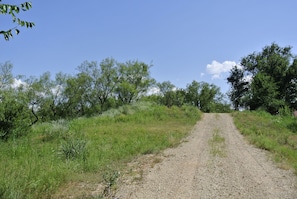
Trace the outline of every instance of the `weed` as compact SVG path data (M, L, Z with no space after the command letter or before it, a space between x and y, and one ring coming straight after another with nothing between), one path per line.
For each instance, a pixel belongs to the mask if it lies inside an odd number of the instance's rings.
M113 192L112 194L112 189L116 184L116 182L120 175L120 172L119 172L115 170L111 170L109 169L104 173L103 178L106 185L105 187L102 195L105 197L109 197L112 196Z
M210 151L213 156L226 157L225 144L225 138L220 135L220 130L218 129L214 129L214 132L212 137L208 142L211 148L211 150Z

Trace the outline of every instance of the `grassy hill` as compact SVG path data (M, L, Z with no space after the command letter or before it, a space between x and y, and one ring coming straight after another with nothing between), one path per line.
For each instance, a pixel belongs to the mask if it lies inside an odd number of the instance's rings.
M0 149L1 153L0 162L1 167L0 174L0 198L49 198L54 194L74 184L79 185L81 183L85 186L84 190L88 191L88 184L95 184L105 183L109 188L114 185L116 178L120 176L120 171L125 167L126 163L143 154L157 153L166 148L176 146L190 131L194 125L201 116L201 112L196 108L188 106L167 108L167 107L142 102L137 104L121 107L115 110L110 110L99 116L86 118L80 118L69 121L62 120L46 123L35 124L28 135L16 139L12 139L6 142L0 142Z

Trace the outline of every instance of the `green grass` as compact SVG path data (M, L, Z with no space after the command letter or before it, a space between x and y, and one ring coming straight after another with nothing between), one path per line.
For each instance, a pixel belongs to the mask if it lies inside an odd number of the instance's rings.
M100 116L88 118L80 118L70 121L61 120L55 122L38 124L32 127L32 131L25 137L0 143L1 156L0 157L0 198L41 198L62 197L70 193L79 196L89 197L88 189L90 191L100 183L104 183L110 186L114 184L115 178L110 178L113 182L105 182L109 173L116 174L125 168L126 163L132 160L139 155L157 153L169 147L173 147L179 144L182 138L188 134L197 120L201 118L201 113L196 108L187 106L180 108L175 107L169 108L162 106L153 105L148 103L139 103L131 106L125 106L115 110L111 110ZM77 185L82 183L86 187L80 190Z
M297 121L295 117L289 116L273 116L267 113L263 112L237 112L233 114L235 124L242 134L246 136L251 143L260 148L271 152L274 160L276 161L281 168L288 169L293 168L297 174L297 130L296 132Z
M214 156L222 157L226 157L227 155L225 149L225 138L221 136L220 131L220 129L214 129L213 135L211 139L208 142L208 143L210 147L210 153Z

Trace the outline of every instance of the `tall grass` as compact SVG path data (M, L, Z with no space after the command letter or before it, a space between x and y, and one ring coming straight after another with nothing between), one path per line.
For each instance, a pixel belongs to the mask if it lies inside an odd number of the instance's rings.
M77 182L91 181L97 184L106 181L106 174L112 172L121 170L127 163L137 156L144 154L156 153L168 147L173 147L177 145L184 136L186 136L195 123L200 118L201 114L196 108L187 106L180 108L174 107L168 108L147 103L141 103L130 106L126 106L116 110L111 110L100 116L88 118L80 118L70 121L61 120L55 122L38 124L32 127L31 133L24 137L6 142L0 142L0 149L1 153L0 160L0 198L51 198L54 194L59 196L60 187L67 188L68 183L74 184Z
M273 116L265 112L237 112L233 113L234 119L235 124L242 134L246 136L251 143L262 149L272 152L274 160L279 163L280 167L285 169L294 168L297 174L297 130L296 132L297 121L295 117L289 116Z

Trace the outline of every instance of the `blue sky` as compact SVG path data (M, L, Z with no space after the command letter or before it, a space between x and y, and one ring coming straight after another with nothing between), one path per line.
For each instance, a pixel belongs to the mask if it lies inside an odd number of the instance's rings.
M194 80L212 83L220 87L222 92L226 92L230 87L225 83L231 66L240 62L241 58L255 51L259 52L265 46L274 42L283 47L288 45L293 47L292 52L297 55L297 0L175 0L93 0L77 1L55 0L47 1L31 0L33 5L32 9L19 15L23 19L35 22L36 26L32 29L20 28L21 33L8 42L0 37L0 64L9 61L14 65L13 75L39 76L45 72L50 71L53 76L59 72L74 74L78 71L74 69L85 60L99 62L108 57L112 57L121 63L130 60L137 60L154 65L151 69L151 76L159 82L170 81L179 88L184 88ZM1 15L0 30L15 27L7 16ZM2 0L2 3L13 3L18 4L25 1L18 0L12 1Z

